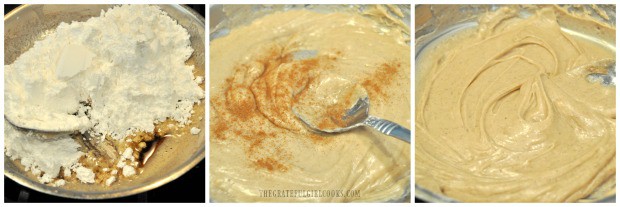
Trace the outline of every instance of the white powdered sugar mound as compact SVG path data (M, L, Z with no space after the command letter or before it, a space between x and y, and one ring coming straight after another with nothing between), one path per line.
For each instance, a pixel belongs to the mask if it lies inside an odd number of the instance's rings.
M176 120L182 125L187 124L193 112L192 107L204 97L204 92L200 87L193 74L194 67L184 64L193 52L187 31L156 6L142 5L123 5L101 12L100 17L91 18L85 22L62 23L14 61L12 65L5 65L5 118L21 126L37 126L44 129L69 128L85 132L89 131L94 136L110 136L114 139L119 140L138 131L153 132L154 124L169 118ZM47 140L31 134L25 134L5 125L5 142L6 154L13 159L20 159L29 171L41 171L41 182L49 182L59 174L60 166L72 167L83 154L76 150L80 146L68 136ZM83 182L93 181L91 174L80 167Z
M39 134L28 132L23 132L5 122L5 137L4 141L5 145L5 154L13 160L20 159L20 163L25 166L25 170L30 172L39 178L39 182L48 183L59 175L61 167L68 169L75 169L78 161L84 154L77 149L81 146L67 135L60 135L54 138L42 138Z
M101 17L92 18L85 22L62 23L44 39L35 43L34 47L23 54L11 65L5 65L5 114L16 119L11 121L35 124L39 126L52 125L75 125L76 129L84 131L92 128L95 134L109 135L116 139L120 139L137 131L153 132L154 122L162 121L169 117L185 124L191 115L192 106L205 96L203 91L195 81L192 72L195 67L184 65L194 50L190 46L189 35L187 31L155 6L139 5L124 5L101 13Z

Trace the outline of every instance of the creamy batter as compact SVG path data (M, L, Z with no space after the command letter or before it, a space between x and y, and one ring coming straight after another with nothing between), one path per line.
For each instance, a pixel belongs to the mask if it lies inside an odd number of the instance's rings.
M312 128L324 131L331 131L347 127L352 124L349 120L343 118L347 113L356 103L360 99L366 98L368 96L365 90L362 86L351 81L328 73L315 78L309 82L306 90L295 96L293 103L293 112L301 119Z
M586 75L593 72L582 66L601 60L615 58L615 50L562 31L556 20L561 15L567 15L564 11L553 8L544 8L527 18L519 18L517 9L503 8L482 16L477 28L462 32L440 43L421 58L417 70L422 72L416 83L416 183L422 187L460 201L476 202L493 201L521 201L570 202L587 197L598 187L608 181L614 182L615 168L615 88L586 81ZM615 29L592 21L582 21L586 24L596 25L601 31L611 31L615 34Z
M404 126L410 126L409 99L410 49L402 28L397 25L386 26L385 22L373 17L386 9L381 7L369 15L365 16L353 11L322 13L305 10L294 10L273 13L256 20L248 25L232 29L229 35L211 41L210 46L210 187L211 199L218 202L285 201L339 202L344 201L398 201L407 196L410 182L410 145L401 141L364 128L341 134L318 134L311 131L293 114L292 107L298 99L309 100L301 95L308 91L325 91L324 97L338 97L343 90L316 89L323 83L334 83L326 80L345 79L366 89L371 101L371 114L390 119ZM264 193L268 190L298 190L287 196L275 196ZM295 57L301 51L316 51L315 55L302 58ZM330 192L341 192L342 196L328 196Z

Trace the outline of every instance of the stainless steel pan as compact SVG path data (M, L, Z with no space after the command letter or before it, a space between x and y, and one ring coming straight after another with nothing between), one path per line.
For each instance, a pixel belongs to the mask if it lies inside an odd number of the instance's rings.
M38 182L35 176L28 172L24 172L23 168L18 161L12 161L5 155L4 170L5 175L20 184L41 192L63 197L86 199L95 199L112 198L132 195L156 188L169 182L179 177L193 167L205 157L205 135L204 100L200 105L194 106L195 114L191 119L193 124L187 128L196 127L202 129L199 135L183 134L179 137L175 136L164 140L143 168L143 173L130 181L121 179L110 186L92 184L68 183L61 187L52 187ZM92 17L99 16L102 9L108 9L114 5L23 5L5 15L4 44L5 57L4 64L10 64L21 54L33 46L34 42L42 37L43 33L47 30L55 28L60 22L84 21ZM188 63L196 66L196 75L205 76L205 21L203 17L187 7L178 5L159 5L159 7L186 29L191 35L191 46L195 50ZM200 188L205 186L200 183L196 183ZM200 86L204 89L204 83Z

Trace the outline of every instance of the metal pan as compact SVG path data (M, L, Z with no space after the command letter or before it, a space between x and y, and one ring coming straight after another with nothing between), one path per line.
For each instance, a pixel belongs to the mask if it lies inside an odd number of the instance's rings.
M97 199L123 197L147 191L163 185L179 177L196 165L205 157L205 135L204 100L198 105L194 106L195 115L191 118L192 124L187 127L183 134L164 139L142 169L142 173L131 180L121 179L110 186L94 184L68 183L61 187L52 187L38 182L36 177L30 173L24 171L18 160L14 161L4 156L4 172L6 176L20 184L40 192L63 197L83 199ZM32 47L35 41L41 39L44 32L55 27L62 22L84 21L92 17L99 16L102 9L108 9L115 5L22 5L4 16L4 42L5 64L11 64L18 56ZM176 5L157 5L187 30L191 36L191 45L194 51L187 63L195 65L195 75L204 77L205 73L205 21L203 17L186 6ZM192 126L202 129L199 135L193 135L188 132ZM200 86L204 89L204 83Z

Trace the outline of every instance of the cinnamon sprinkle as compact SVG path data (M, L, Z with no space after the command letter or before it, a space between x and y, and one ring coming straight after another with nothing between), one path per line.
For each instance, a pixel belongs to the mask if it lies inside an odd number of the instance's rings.
M326 112L321 119L316 127L321 130L329 130L339 128L343 128L348 126L348 123L343 118L349 108L351 108L358 99L354 99L353 95L355 91L355 87L349 89L344 96L340 98L337 105L330 106L326 110Z
M363 81L361 85L367 90L371 99L378 98L386 98L387 94L385 90L388 87L384 87L393 81L395 76L398 72L398 68L402 67L400 62L390 62L381 64L373 74L369 76L369 78Z
M251 91L247 88L239 86L235 86L230 88L230 89L226 91L226 98L227 108L232 115L244 121L248 120L254 113L256 108L256 104L255 101L254 96Z
M270 158L263 158L259 159L254 162L255 166L259 168L263 168L268 170L271 171L277 171L286 172L288 169L289 168L285 166L275 159L268 157Z
M315 133L311 132L310 132L307 137L311 140L312 140L313 143L317 144L321 144L321 145L332 142L334 139L329 137L331 136L327 134L323 134L319 135Z
M249 61L260 64L264 69L258 77L246 77L251 64L239 64L235 69L235 74L226 80L224 94L212 96L212 107L223 114L218 113L218 119L212 120L211 129L214 139L223 141L229 139L240 140L248 159L256 169L264 169L271 172L286 172L289 168L286 164L291 158L291 154L286 147L286 137L288 133L307 134L307 131L297 131L290 128L296 126L303 126L293 115L291 109L294 99L294 93L303 92L309 81L318 75L318 70L327 70L334 67L332 62L337 60L341 53L337 51L336 56L319 56L314 58L302 60L293 60L292 55L283 53L283 48L279 46L274 46L266 50L263 56ZM308 137L314 143L326 143L327 139L311 133Z
M213 121L211 125L211 132L215 133L214 134L213 136L209 136L211 137L221 141L226 140L226 136L224 134L229 128L229 124L228 126L225 122L219 121Z

